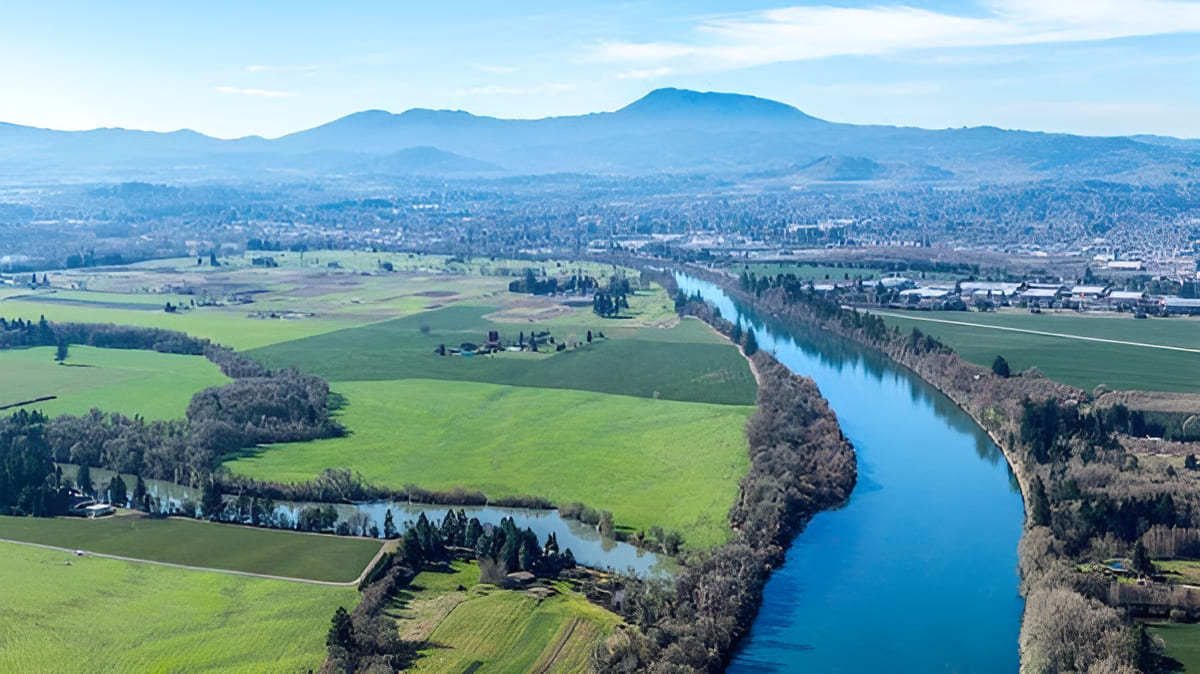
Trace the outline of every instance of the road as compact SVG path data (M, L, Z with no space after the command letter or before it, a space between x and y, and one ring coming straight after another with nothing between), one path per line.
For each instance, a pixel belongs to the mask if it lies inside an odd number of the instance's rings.
M1200 349L1103 338L1078 335L983 324L963 321L956 321L919 316L912 313L897 313L864 309L876 315L929 322L996 330L1015 332L1052 337L1139 347L1191 353L1200 353Z

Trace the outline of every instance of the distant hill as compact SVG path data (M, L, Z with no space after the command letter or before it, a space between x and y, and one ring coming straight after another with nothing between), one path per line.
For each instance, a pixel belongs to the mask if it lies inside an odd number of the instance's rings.
M765 176L801 182L937 182L975 184L1053 179L1100 180L1140 183L1200 178L1200 141L1144 136L1128 138L1091 137L1004 130L992 127L933 130L906 127L849 125L817 119L787 104L751 96L660 88L616 111L529 120L498 119L459 111L413 109L398 114L377 110L356 113L314 128L273 139L254 137L223 141L188 130L160 133L118 129L66 132L0 123L0 171L32 181L101 181L150 180L172 182L206 179L315 179L335 175L512 175L574 172L600 174L704 173L730 177Z

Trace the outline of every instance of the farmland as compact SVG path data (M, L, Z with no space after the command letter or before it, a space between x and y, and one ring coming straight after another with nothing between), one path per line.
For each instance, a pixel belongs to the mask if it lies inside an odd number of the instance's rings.
M1089 390L1101 384L1116 389L1134 389L1171 392L1194 392L1200 389L1197 378L1200 373L1200 353L1166 350L1128 344L1117 344L991 329L995 326L1192 349L1200 348L1200 322L1186 319L1157 319L1137 320L1122 316L1035 315L1013 312L992 313L955 312L898 316L887 314L884 320L906 332L915 327L940 339L968 360L989 367L997 355L1003 355L1014 372L1035 366L1047 377ZM952 321L971 325L948 324L924 319Z
M453 573L424 572L418 576L408 590L402 593L389 613L397 623L403 639L426 642L426 647L421 649L414 670L422 672L469 671L482 672L589 672L588 657L593 645L604 638L620 620L615 615L589 604L586 600L560 586L552 590L540 588L532 591L506 591L478 583L478 568L472 564L455 563Z
M621 334L599 318L586 322L577 315L544 323L517 325L489 322L482 316L495 311L494 307L468 305L449 307L383 323L297 340L250 352L252 356L273 367L294 367L326 377L332 382L416 378L473 381L550 388L567 388L642 397L741 405L753 405L756 390L752 374L739 353L697 320L685 321L675 327L620 328ZM454 347L463 342L480 342L489 330L498 330L504 339L518 340L518 334L535 328L548 329L567 342L583 341L590 329L610 338L559 352L504 354L488 358L445 358L432 355L439 343Z
M0 516L0 538L182 565L335 582L350 582L357 577L380 548L379 542L364 539L302 534L174 519L156 519L135 515L99 519L63 518L47 519Z
M254 672L305 671L319 667L325 652L324 637L331 615L340 604L349 608L358 601L355 588L330 587L190 571L91 557L75 557L59 552L0 542L0 586L22 590L0 592L0 645L0 672L57 671L122 672L135 671L235 671Z
M237 473L284 482L311 479L327 466L347 467L361 472L369 481L400 487L411 483L435 490L460 486L481 490L490 496L536 493L557 502L578 501L613 512L618 525L641 529L656 525L680 531L690 544L707 546L723 541L728 531L725 514L737 495L737 482L748 467L742 428L753 407L652 400L576 391L428 380L341 382L334 387L350 401L340 420L352 431L351 437L272 446L227 464Z
M43 347L0 351L0 369L4 374L4 386L0 390L0 407L44 396L56 395L57 399L31 405L51 416L62 414L82 415L94 407L114 412L114 402L119 401L119 411L130 416L138 414L147 419L169 419L183 417L193 393L209 386L218 386L229 381L214 364L199 356L189 356L140 351L71 346L66 365L54 363L55 347Z

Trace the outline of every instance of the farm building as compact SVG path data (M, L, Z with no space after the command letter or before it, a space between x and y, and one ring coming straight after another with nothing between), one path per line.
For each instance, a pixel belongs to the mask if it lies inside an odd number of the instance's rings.
M1112 291L1104 298L1104 302L1109 306L1115 308L1135 308L1143 306L1149 297L1146 293L1138 291Z
M1159 303L1161 313L1168 315L1200 315L1200 299L1191 299L1175 297L1162 297Z
M1059 289L1055 288L1028 288L1020 293L1021 298L1031 303L1035 303L1043 305L1049 305L1055 302L1059 299Z
M1011 297L1017 294L1020 288L1020 284L1016 283L990 282L963 282L958 285L964 295L985 296L990 292L993 298L1006 298Z

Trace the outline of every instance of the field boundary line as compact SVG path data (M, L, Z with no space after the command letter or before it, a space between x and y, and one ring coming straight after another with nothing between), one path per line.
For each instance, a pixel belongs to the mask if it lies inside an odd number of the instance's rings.
M343 582L329 581L281 576L219 568L195 566L108 554L83 550L83 556L101 558L127 562L148 564L192 571L211 572L262 579L302 583L335 587L356 587L384 553L386 546L381 544L380 550L359 576L355 580ZM10 539L0 538L0 543L8 543L64 552L74 555L78 548L70 548Z
M875 315L977 328L999 330L1068 339L1087 341L1191 353L1200 353L1200 349L1113 339L1027 329L951 320L933 318L890 312L872 311Z

